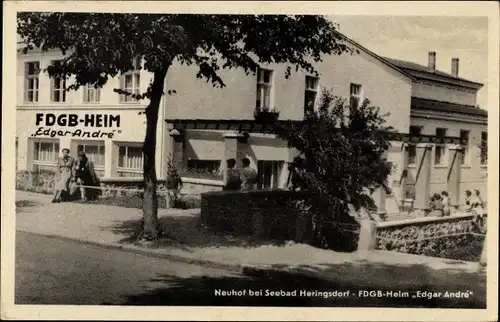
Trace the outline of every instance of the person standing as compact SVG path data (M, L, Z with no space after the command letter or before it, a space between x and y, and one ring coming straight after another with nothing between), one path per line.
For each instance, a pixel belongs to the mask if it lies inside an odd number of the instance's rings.
M472 194L470 190L466 190L465 193L465 210L466 212L470 212L472 210L472 206L471 202Z
M166 184L167 191L166 202L168 208L173 208L179 199L180 191L182 190L183 184L181 177L175 168L168 169Z
M241 190L244 191L248 191L255 190L256 188L257 183L258 179L258 175L256 170L250 167L250 160L246 157L242 159L242 166L243 166L240 172L241 186Z
M70 150L65 147L62 151L63 156L58 159L55 179L54 190L54 195L52 203L57 203L61 202L62 196L63 193L68 194L69 192L69 185L72 175L72 170L75 160L69 154Z
M441 199L443 208L443 215L445 216L449 216L451 213L450 205L449 200L449 196L447 192L446 191L442 191L441 195Z
M241 188L242 182L240 176L240 172L239 170L235 168L236 164L236 160L234 159L228 159L227 162L227 174L226 183L224 187L223 186L223 190L232 191L239 191Z
M77 160L73 169L73 178L79 186L81 199L83 202L87 201L90 194L88 192L85 186L96 186L99 181L95 172L93 163L86 155L84 151L79 151Z
M437 193L436 193L432 196L430 208L431 212L430 212L429 216L434 217L443 217L443 206L441 198L441 195Z

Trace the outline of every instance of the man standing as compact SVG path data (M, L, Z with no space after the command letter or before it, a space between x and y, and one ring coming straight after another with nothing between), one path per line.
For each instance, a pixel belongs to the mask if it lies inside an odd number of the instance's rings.
M228 159L227 162L227 174L226 183L222 190L240 191L242 182L240 176L240 171L237 169L235 169L236 164L236 160L234 159Z
M243 168L241 169L240 176L242 182L241 189L242 191L246 191L255 190L256 188L257 183L258 179L258 175L256 170L250 167L250 160L246 157L242 159L242 164Z

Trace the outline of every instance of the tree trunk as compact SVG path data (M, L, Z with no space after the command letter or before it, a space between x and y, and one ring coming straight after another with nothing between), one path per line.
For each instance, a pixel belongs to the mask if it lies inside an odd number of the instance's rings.
M156 162L155 156L156 148L156 135L160 102L163 94L164 85L164 81L167 71L165 70L155 71L150 94L150 102L145 111L146 117L146 133L143 148L144 161L143 166L144 193L143 200L143 231L138 239L151 240L158 239L161 233L161 228L158 221L158 199L156 191L157 187Z

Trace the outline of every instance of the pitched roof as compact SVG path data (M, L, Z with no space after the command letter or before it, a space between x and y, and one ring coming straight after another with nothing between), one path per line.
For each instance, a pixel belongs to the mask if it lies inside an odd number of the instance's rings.
M468 105L459 104L432 100L413 97L411 99L411 109L427 110L431 110L450 113L454 113L470 115L481 116L487 117L488 113L486 110L476 107Z
M402 69L413 76L418 79L422 79L446 83L476 89L480 89L483 85L483 84L471 81L460 77L456 77L450 74L437 70L433 70L426 66L411 62L402 60L384 57L384 59L388 61L392 64Z

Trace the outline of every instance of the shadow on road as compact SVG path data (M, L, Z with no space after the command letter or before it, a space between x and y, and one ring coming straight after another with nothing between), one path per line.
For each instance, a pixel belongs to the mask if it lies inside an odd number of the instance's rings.
M400 307L427 308L486 308L486 297L485 290L486 286L485 277L479 274L465 273L459 270L444 270L432 273L425 265L401 266L376 265L370 264L356 265L347 263L339 265L319 265L322 267L300 267L312 271L335 272L337 277L327 280L293 272L286 272L277 270L249 271L246 276L236 277L195 277L182 279L172 276L161 276L153 280L166 285L145 293L127 296L124 305L159 305L163 306L176 305L253 306L290 306L319 307ZM360 296L361 291L378 291L409 292L409 296L396 297L384 296ZM417 298L412 297L418 291L442 292L442 297L429 298L425 297ZM445 292L468 291L474 292L467 298L453 298L445 297ZM266 291L297 291L290 296L266 296ZM332 291L349 292L349 296L337 297L325 296L318 292L334 292ZM422 272L416 275L420 280L404 280L404 271ZM216 295L217 290L229 292L245 292L238 295L227 296ZM301 294L300 290L313 292L317 290L316 294ZM387 279L395 282L383 284L379 282ZM250 290L260 295L250 296ZM400 279L398 274L403 274Z
M206 227L200 226L199 213L192 212L184 215L166 216L158 218L164 233L164 237L157 243L158 247L166 246L183 248L187 249L191 247L258 247L264 245L276 245L278 246L285 245L286 242L281 240L260 240L251 236L233 235L223 232L218 232ZM130 221L118 222L115 226L103 228L124 236L120 242L125 243L132 243L136 241L137 237L141 230L141 220L128 220Z
M31 208L38 207L42 204L40 202L31 200L16 200L15 203L16 209L16 213L20 212L22 210L27 210L24 208Z

